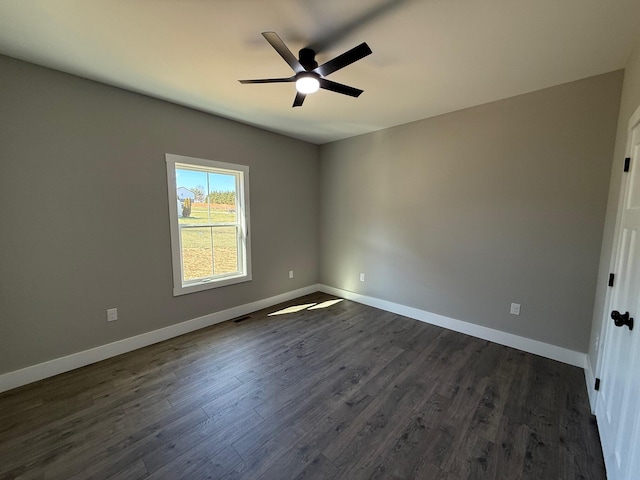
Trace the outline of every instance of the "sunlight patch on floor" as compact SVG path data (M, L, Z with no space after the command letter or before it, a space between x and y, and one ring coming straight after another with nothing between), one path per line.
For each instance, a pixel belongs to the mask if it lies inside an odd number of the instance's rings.
M275 312L268 314L268 316L285 315L283 314L295 313L306 309L311 310L326 308L344 300L342 299L336 299L318 303L320 304L314 303L304 304L291 306Z
M308 309L308 308L313 306L317 304L315 303L311 303L309 304L297 305L293 306L268 314L268 316L283 315L285 314L298 312L302 310Z
M342 299L333 299L335 300L331 300L320 303L308 308L308 310L312 310L326 308L342 301L344 300Z

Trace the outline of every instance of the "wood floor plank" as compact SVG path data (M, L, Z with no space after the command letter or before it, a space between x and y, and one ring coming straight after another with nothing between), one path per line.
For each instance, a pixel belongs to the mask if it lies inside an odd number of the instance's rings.
M512 478L516 479L520 477L524 468L527 442L529 437L529 427L525 425L513 423L508 417L503 416L497 437L500 440L494 443L495 447L490 462L490 469L494 472L498 472L505 478Z
M310 466L313 466L313 461L317 459L321 458L321 453L313 448L304 447L300 448L290 448L264 471L258 478L260 480L266 480L284 478L294 478L298 476Z
M156 449L182 433L189 430L206 419L206 415L200 409L188 412L173 412L173 414L167 415L133 435L116 443L109 442L109 446L105 448L98 447L88 451L81 457L69 461L61 468L82 471L82 473L66 477L70 480L80 480L99 479L117 474L127 468L130 463L143 459L145 453Z
M239 464L242 460L232 447L217 444L213 441L207 441L195 445L189 450L173 460L169 459L157 470L151 471L147 478L151 480L174 479L186 479L190 480L199 479L217 479L226 474ZM146 461L144 465L148 465Z
M153 473L167 467L171 467L174 472L180 471L182 465L191 464L194 452L206 448L207 459L209 455L216 454L221 450L228 447L234 440L246 433L254 430L263 420L254 412L241 411L229 418L222 419L218 418L210 418L183 433L172 438L166 443L151 451L143 456L144 462L149 472Z
M596 423L589 411L583 373L580 369L345 300L327 308L273 316L269 315L290 305L317 304L335 297L317 293L253 313L243 323L226 322L1 394L0 399L0 479L135 479L339 480L378 479L480 480L571 479L605 480L604 467Z
M321 454L314 458L311 462L303 471L294 478L294 480L330 480L337 477L337 468L323 455Z
M444 410L444 406L447 402L447 398L437 395L430 396L429 401L423 404L420 408L415 410L406 422L399 435L391 445L380 453L372 466L370 479L399 478L423 478L425 468L431 471L430 475L434 476L441 470L430 461L439 457L428 447L436 445L435 439L438 435L429 424L435 424L434 418Z
M331 449L336 454L342 450L341 442L349 445L349 439L356 434L362 423L369 418L365 411L375 411L376 406L370 406L374 402L380 402L384 400L385 396L394 392L398 381L402 380L398 374L413 365L421 365L416 360L419 356L419 352L412 350L405 350L401 354L388 359L376 358L380 363L373 369L375 373L366 381L356 384L352 382L340 385L336 383L325 390L329 392L337 392L328 400L330 409L322 420L309 428L305 441L319 450ZM426 359L430 355L430 349L424 353ZM432 348L437 344L430 344Z

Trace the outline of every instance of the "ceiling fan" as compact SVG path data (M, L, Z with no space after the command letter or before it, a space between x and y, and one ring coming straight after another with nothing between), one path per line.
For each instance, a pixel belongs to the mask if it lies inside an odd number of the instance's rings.
M355 62L372 53L368 45L364 42L357 46L319 66L315 59L316 51L310 48L304 48L299 51L299 58L295 57L279 36L274 32L263 32L262 35L289 65L295 73L292 77L281 78L246 80L238 80L243 84L295 82L297 92L292 107L297 107L302 105L307 94L316 92L319 88L354 97L358 97L363 91L359 89L328 80L326 76Z

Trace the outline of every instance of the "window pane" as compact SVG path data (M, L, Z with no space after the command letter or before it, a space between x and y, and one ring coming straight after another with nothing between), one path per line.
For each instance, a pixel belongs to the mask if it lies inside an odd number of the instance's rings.
M240 269L238 264L237 227L218 227L213 229L214 261L214 274L222 274L238 272Z
M210 277L213 273L213 264L212 235L211 228L191 228L181 230L182 255L183 273L183 281L187 281L202 278Z
M235 223L237 219L236 210L237 202L236 181L237 175L217 173L209 173L208 176L209 193L207 197L211 210L211 222L228 222Z
M180 224L190 224L209 223L209 219L208 210L204 204L207 193L207 172L176 168L176 191L178 203L177 207Z
M179 216L179 225L198 224L209 224L209 209L207 203L193 202L189 203L189 201L185 200L178 205L179 213L182 212L181 215L185 213L189 216Z

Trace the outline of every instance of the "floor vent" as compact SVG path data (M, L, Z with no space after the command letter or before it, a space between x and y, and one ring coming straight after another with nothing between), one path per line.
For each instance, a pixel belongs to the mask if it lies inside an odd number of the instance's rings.
M247 320L251 318L250 315L246 315L237 318L232 321L235 323L239 323L243 321Z

